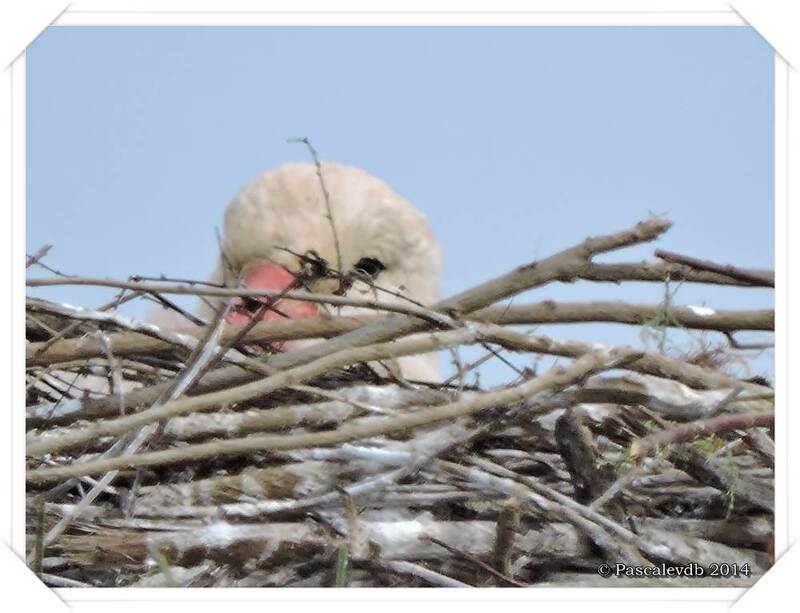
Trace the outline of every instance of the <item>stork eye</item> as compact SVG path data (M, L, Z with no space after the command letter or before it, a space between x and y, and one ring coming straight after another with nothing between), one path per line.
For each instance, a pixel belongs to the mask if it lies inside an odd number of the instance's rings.
M263 303L251 297L244 297L241 305L241 309L251 314L256 313L263 305Z
M378 259L370 257L366 257L359 260L354 267L354 271L360 271L374 279L379 275L381 271L385 270L384 264Z

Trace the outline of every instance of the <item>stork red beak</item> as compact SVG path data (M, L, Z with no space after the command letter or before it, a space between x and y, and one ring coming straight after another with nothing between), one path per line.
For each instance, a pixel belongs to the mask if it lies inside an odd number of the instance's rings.
M226 318L227 323L237 325L248 324L256 318L263 321L304 318L317 316L318 312L316 305L305 301L281 299L276 300L266 297L254 297L250 298L237 298ZM278 292L292 288L295 283L294 275L278 264L270 263L265 263L250 269L245 278L244 283L246 288L254 290L272 290ZM271 306L263 307L266 303Z

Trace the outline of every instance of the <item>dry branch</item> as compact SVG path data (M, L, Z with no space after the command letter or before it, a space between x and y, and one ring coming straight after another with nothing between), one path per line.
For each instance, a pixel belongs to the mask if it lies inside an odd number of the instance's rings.
M639 325L647 324L662 315L668 315L669 325L678 326L689 329L725 331L752 330L774 331L774 310L715 311L706 314L693 307L670 306L666 311L662 305L633 304L620 301L573 303L562 303L547 301L542 303L513 305L502 307L492 307L475 312L470 316L471 320L504 325L513 324L534 325L541 324L602 322Z
M656 250L655 255L660 259L670 262L685 265L691 268L723 275L743 282L750 285L774 287L774 273L760 273L743 269L729 265L721 265L707 260L703 260L663 250Z
M751 477L743 473L734 465L727 461L716 460L688 444L675 446L668 456L669 460L677 467L693 477L699 482L710 486L720 491L726 498L729 509L738 506L743 502L748 506L761 510L773 512L775 503L774 485L771 480L767 480Z
M556 422L554 434L558 449L569 471L575 492L575 499L582 504L588 504L602 494L614 480L614 472L610 465L602 464L590 430L584 423L586 417L581 407L569 407ZM621 519L621 509L614 514L617 519Z
M490 307L476 311L469 316L470 321L503 325L531 325L557 323L605 322L640 325L653 321L664 309L659 305L631 304L619 301L580 303L560 303L547 301L542 303ZM279 320L262 322L253 327L241 340L247 343L257 343L327 337L342 334L376 322L377 316L313 318L283 321ZM689 307L671 307L668 311L668 323L690 329L722 331L757 330L774 331L774 310L716 311L710 314L701 314ZM27 344L26 359L27 366L48 365L71 359L84 359L103 356L102 350L90 338L81 337L62 340L52 344L44 351L45 342ZM110 346L117 357L164 352L174 347L174 343L136 333L108 334ZM179 331L197 338L203 333L199 327L187 327ZM221 338L223 344L235 336L238 331L236 327L225 330Z
M48 252L52 249L52 245L48 244L45 244L35 252L31 255L27 256L26 261L26 269L36 263L48 254Z
M631 446L630 453L633 458L640 459L665 446L672 444L689 442L711 434L720 434L738 430L745 430L757 427L772 427L774 423L774 413L757 411L730 415L722 415L708 419L696 421L658 432L636 440Z
M625 281L636 281L663 282L667 280L676 281L720 285L726 285L744 287L774 287L774 270L746 269L739 269L749 274L750 280L763 279L759 284L715 272L700 270L683 265L660 262L643 262L638 263L604 264L594 263L581 272L578 278L589 281L619 283Z
M432 586L447 587L472 587L471 585L446 576L431 570L419 564L403 561L383 561L375 563L379 566L396 573L412 575L421 579Z

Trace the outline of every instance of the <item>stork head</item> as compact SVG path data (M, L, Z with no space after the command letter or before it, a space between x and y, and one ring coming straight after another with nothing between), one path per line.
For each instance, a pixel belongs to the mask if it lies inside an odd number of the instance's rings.
M224 222L223 257L231 277L250 289L281 290L297 287L296 277L304 263L304 255L315 254L331 268L354 274L345 295L396 303L404 301L399 294L427 305L438 301L441 264L440 249L423 215L382 181L359 168L333 163L321 163L321 170L334 221L329 220L326 199L314 164L290 164L263 174L242 189L226 209ZM318 314L318 307L308 302L283 299L265 308L258 300L239 300L228 316L229 323L243 324L255 318L268 319L310 317ZM314 293L332 293L340 287L336 278L312 278L303 285ZM345 315L363 314L363 309L345 307L335 312ZM403 368L405 376L414 376Z

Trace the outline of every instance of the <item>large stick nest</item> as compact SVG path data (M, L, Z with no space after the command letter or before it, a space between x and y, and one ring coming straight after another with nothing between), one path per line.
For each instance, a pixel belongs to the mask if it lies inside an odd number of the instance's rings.
M102 281L123 291L115 302L90 310L29 298L27 308L28 564L51 586L663 586L750 585L773 563L773 395L767 381L739 379L729 367L740 349L732 335L739 330L772 330L773 311L729 311L620 303L495 305L499 300L554 281L683 281L749 287L771 287L772 273L718 265L662 252L660 263L595 264L592 256L657 238L670 224L657 218L620 233L595 238L427 308L409 304L385 316L378 300L370 317L260 323L250 330L229 330L219 321L175 331L120 316L115 309L124 300L173 293L248 294L195 283ZM456 375L441 385L410 383L391 374L396 356L481 344L492 359L504 352L562 356L549 371L522 370L506 385L487 389L471 384L470 366L459 363ZM726 334L731 343L680 356L561 340L521 332L510 325L584 321L627 323L657 333L674 326ZM328 338L304 350L271 354L262 350L290 338ZM597 571L604 564L649 567L646 576L602 578ZM102 282L58 277L29 285ZM700 564L705 576L681 576L688 564Z

